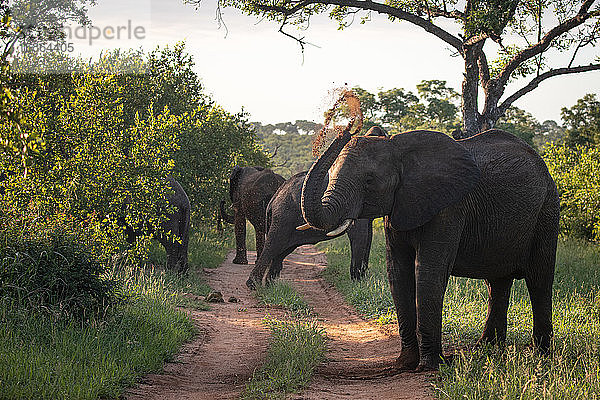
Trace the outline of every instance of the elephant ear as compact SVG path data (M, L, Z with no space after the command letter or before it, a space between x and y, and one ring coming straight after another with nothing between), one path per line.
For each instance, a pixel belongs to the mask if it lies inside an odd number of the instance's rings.
M400 180L395 193L391 222L393 228L400 231L410 230L423 225L429 221L438 213L445 208L459 201L472 190L478 182L481 174L471 154L460 144L453 139L441 133L425 131L415 131L396 135L391 139L398 145L401 162Z
M230 185L229 192L232 203L234 202L234 193L237 187L243 171L245 169L241 168L243 167L235 166L232 171L230 177Z

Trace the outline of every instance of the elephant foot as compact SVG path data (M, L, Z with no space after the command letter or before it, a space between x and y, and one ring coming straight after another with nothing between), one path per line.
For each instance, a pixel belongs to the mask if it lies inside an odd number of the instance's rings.
M489 335L484 333L476 343L475 347L484 347L489 345L493 346L495 345L502 346L505 342L503 338L498 338L498 336L494 335Z
M242 256L236 255L232 262L234 264L247 265L248 263L247 257L246 256Z
M257 286L261 286L260 280L254 279L251 275L246 282L246 286L252 291L257 290Z
M444 364L449 365L453 363L454 357L453 353L447 355L427 356L422 358L414 372L418 372L437 371L440 364Z
M400 355L397 359L395 365L396 369L403 371L412 371L418 366L419 362L419 352L417 348L406 349L402 348Z

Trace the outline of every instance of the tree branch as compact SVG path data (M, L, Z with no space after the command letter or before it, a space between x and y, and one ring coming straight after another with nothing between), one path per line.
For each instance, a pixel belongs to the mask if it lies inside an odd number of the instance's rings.
M504 87L507 83L511 75L523 62L544 52L551 44L554 39L574 28L586 22L588 19L599 15L597 11L588 13L589 9L596 0L585 0L582 5L577 15L559 24L552 29L535 44L517 53L505 66L497 78L500 87Z
M590 65L560 68L547 71L534 78L525 86L517 91L506 99L498 108L501 115L518 99L537 88L540 83L545 80L552 77L561 75L579 73L600 70L600 64L590 64Z
M344 7L357 8L364 10L373 11L406 21L418 26L437 37L456 49L462 54L463 53L462 42L459 38L451 34L430 21L419 16L392 6L367 0L363 1L359 0L304 0L299 2L290 2L291 7L275 5L270 5L252 2L254 7L264 12L274 12L282 15L285 17L291 16L306 7L313 4L326 5L332 5Z

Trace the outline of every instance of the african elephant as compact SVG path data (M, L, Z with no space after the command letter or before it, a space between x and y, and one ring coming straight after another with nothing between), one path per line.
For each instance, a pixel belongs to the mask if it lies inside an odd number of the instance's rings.
M556 187L544 162L534 150L522 140L500 130L490 130L458 142L441 133L428 131L413 131L395 135L390 138L372 137L352 137L347 128L311 168L305 179L302 195L302 208L305 219L310 226L327 231L333 230L348 220L385 216L385 224L388 277L397 315L402 346L396 364L399 369L435 370L442 359L441 334L443 296L450 275L485 279L489 294L487 319L480 342L504 341L506 337L508 303L513 279L525 279L532 305L534 342L543 352L548 350L552 336L552 293L559 222L559 200ZM329 171L327 188L322 182Z
M257 258L261 254L264 246L266 229L265 218L267 205L275 192L286 180L271 170L259 166L251 167L236 167L232 170L230 178L230 198L233 204L234 216L227 215L223 200L220 206L220 212L224 220L235 225L236 253L233 263L238 264L248 264L246 246L246 219L248 219L255 229Z
M319 242L332 239L343 234L343 231L336 235L328 236L324 231L313 229L299 231L295 228L304 222L300 202L302 187L307 170L293 176L280 187L267 206L266 215L266 239L263 252L257 260L253 269L246 283L251 290L255 289L257 285L262 285L264 279L269 282L279 276L284 258L294 251L297 247L307 244L315 244ZM366 271L368 264L372 235L372 219L358 219L346 230L350 241L352 255L350 269L351 277L356 280L361 279Z
M156 235L156 239L162 244L165 249L167 257L167 268L182 273L188 272L188 250L191 206L188 196L180 184L173 177L168 177L167 180L169 190L164 199L173 207L172 211L166 213L166 219L160 224L160 232ZM142 234L139 230L127 225L123 223L125 229L126 239L128 243L133 244L138 236Z
M304 223L300 202L302 187L307 171L303 171L293 176L278 189L269 203L266 212L267 233L265 247L261 256L257 261L246 283L251 290L255 289L256 285L261 285L264 280L269 281L279 276L284 258L301 245L318 243L342 235L344 232L328 236L325 232L315 229L306 229L301 231L294 229L300 224ZM368 265L372 236L372 219L358 219L347 230L351 248L350 274L352 279L359 280L364 276ZM365 134L369 136L386 136L385 131L378 126L374 126ZM327 179L323 183L327 185Z

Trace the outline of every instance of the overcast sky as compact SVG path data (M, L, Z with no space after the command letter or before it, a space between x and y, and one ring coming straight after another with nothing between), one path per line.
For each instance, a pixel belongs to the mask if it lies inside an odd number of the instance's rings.
M250 120L271 123L303 119L321 121L330 90L341 85L360 86L372 92L396 87L414 91L416 84L425 79L444 79L458 91L462 82L463 64L461 57L452 57L453 52L437 38L407 23L391 22L382 17L374 17L372 21L363 25L357 23L342 31L337 30L337 25L326 18L316 18L308 30L299 34L319 47L307 46L303 59L298 44L277 32L278 26L265 21L258 23L256 18L245 16L233 9L223 9L223 16L228 32L215 21L216 0L204 0L198 9L179 0L98 0L98 4L90 9L89 14L93 24L100 27L126 25L129 19L133 27L142 26L145 34L143 39L95 40L92 46L77 40L75 51L87 56L97 55L103 48L143 47L148 49L185 40L188 52L194 56L197 71L207 92L220 104L232 113L243 109L251 114ZM517 106L530 112L539 120L554 119L560 122L560 109L565 106L571 106L586 93L598 93L600 88L600 71L570 76L552 78L517 102ZM525 80L515 84L523 85Z

